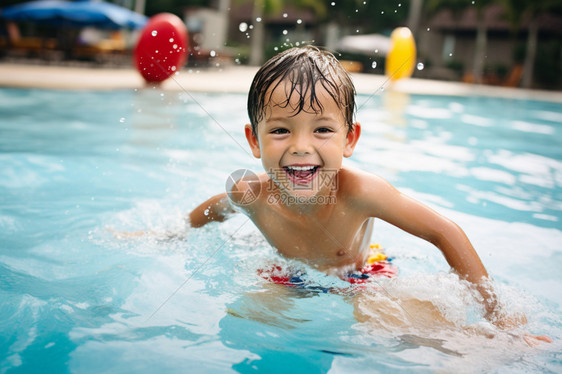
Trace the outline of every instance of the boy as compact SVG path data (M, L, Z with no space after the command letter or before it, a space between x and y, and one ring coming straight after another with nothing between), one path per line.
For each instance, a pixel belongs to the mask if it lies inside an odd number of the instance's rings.
M502 326L507 321L496 318L496 299L486 286L488 275L481 261L464 232L454 223L428 207L401 193L383 179L375 175L342 166L342 158L351 156L361 133L361 124L354 122L355 100L355 89L350 77L332 54L311 46L286 50L270 59L257 73L251 85L248 101L248 111L251 123L245 126L245 135L254 156L260 159L266 172L252 178L241 178L233 184L231 191L212 197L191 212L189 218L192 227L200 227L212 221L223 221L237 209L246 214L260 230L270 244L286 257L298 259L323 272L343 278L350 272L363 268L367 260L374 218L379 218L432 243L440 249L451 267L463 278L473 283L483 297L488 319Z

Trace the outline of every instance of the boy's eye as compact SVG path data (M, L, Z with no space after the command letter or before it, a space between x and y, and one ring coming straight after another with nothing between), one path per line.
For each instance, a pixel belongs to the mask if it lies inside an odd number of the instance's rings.
M274 134L285 134L289 132L287 129L281 128L276 128L278 129L274 129L269 133Z
M325 127L322 127L317 129L316 128L315 132L320 133L329 133L333 132L333 130L329 128Z

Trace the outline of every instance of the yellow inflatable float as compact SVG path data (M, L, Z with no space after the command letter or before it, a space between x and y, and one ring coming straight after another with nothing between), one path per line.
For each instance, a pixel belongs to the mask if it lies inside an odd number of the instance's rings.
M405 27L395 28L391 35L391 49L386 58L385 70L385 74L390 80L395 81L404 78L410 77L413 73L416 60L416 47L413 35L409 28Z

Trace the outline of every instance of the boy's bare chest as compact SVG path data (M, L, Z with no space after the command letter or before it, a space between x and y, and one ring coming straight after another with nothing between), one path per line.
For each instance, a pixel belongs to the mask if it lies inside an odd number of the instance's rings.
M365 260L364 248L365 227L363 218L357 217L351 217L335 209L328 215L300 214L283 214L273 209L269 209L254 217L254 222L269 242L273 246L283 255L287 257L300 259L322 270L334 268L347 267L354 265L361 267Z

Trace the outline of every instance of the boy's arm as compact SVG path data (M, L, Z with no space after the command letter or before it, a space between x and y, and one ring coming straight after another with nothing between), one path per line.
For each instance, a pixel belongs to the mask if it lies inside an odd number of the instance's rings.
M186 221L192 227L200 227L212 221L223 221L228 218L228 215L235 212L230 204L226 192L212 197L194 209L188 216ZM147 235L154 236L163 239L170 239L182 236L185 233L181 233L170 231L159 232L152 230L142 230L131 232L125 232L117 231L111 228L106 228L118 238L123 239L141 237Z
M494 295L487 286L488 274L479 257L463 230L456 224L425 205L403 194L381 178L377 176L368 176L358 183L362 191L355 191L363 202L363 206L367 208L369 215L383 220L400 228L409 233L424 239L430 242L440 249L449 265L457 272L460 277L469 281L475 285L483 297L488 319L494 313L497 303Z
M229 215L235 212L230 203L226 192L212 197L194 209L189 215L189 220L191 227L200 227L210 222L215 221L221 222L227 219Z
M486 310L485 318L500 328L513 328L528 323L524 314L512 315L502 312L498 305L496 296L491 287L487 272L480 259L466 235L458 225L421 203L401 193L381 178L375 176L366 187L370 190L369 205L374 212L374 216L384 220L412 234L429 241L438 247L451 267L457 272L460 277L473 283L483 298L483 304ZM545 335L538 336L527 334L522 336L528 345L535 346L543 342L551 343L552 339Z

